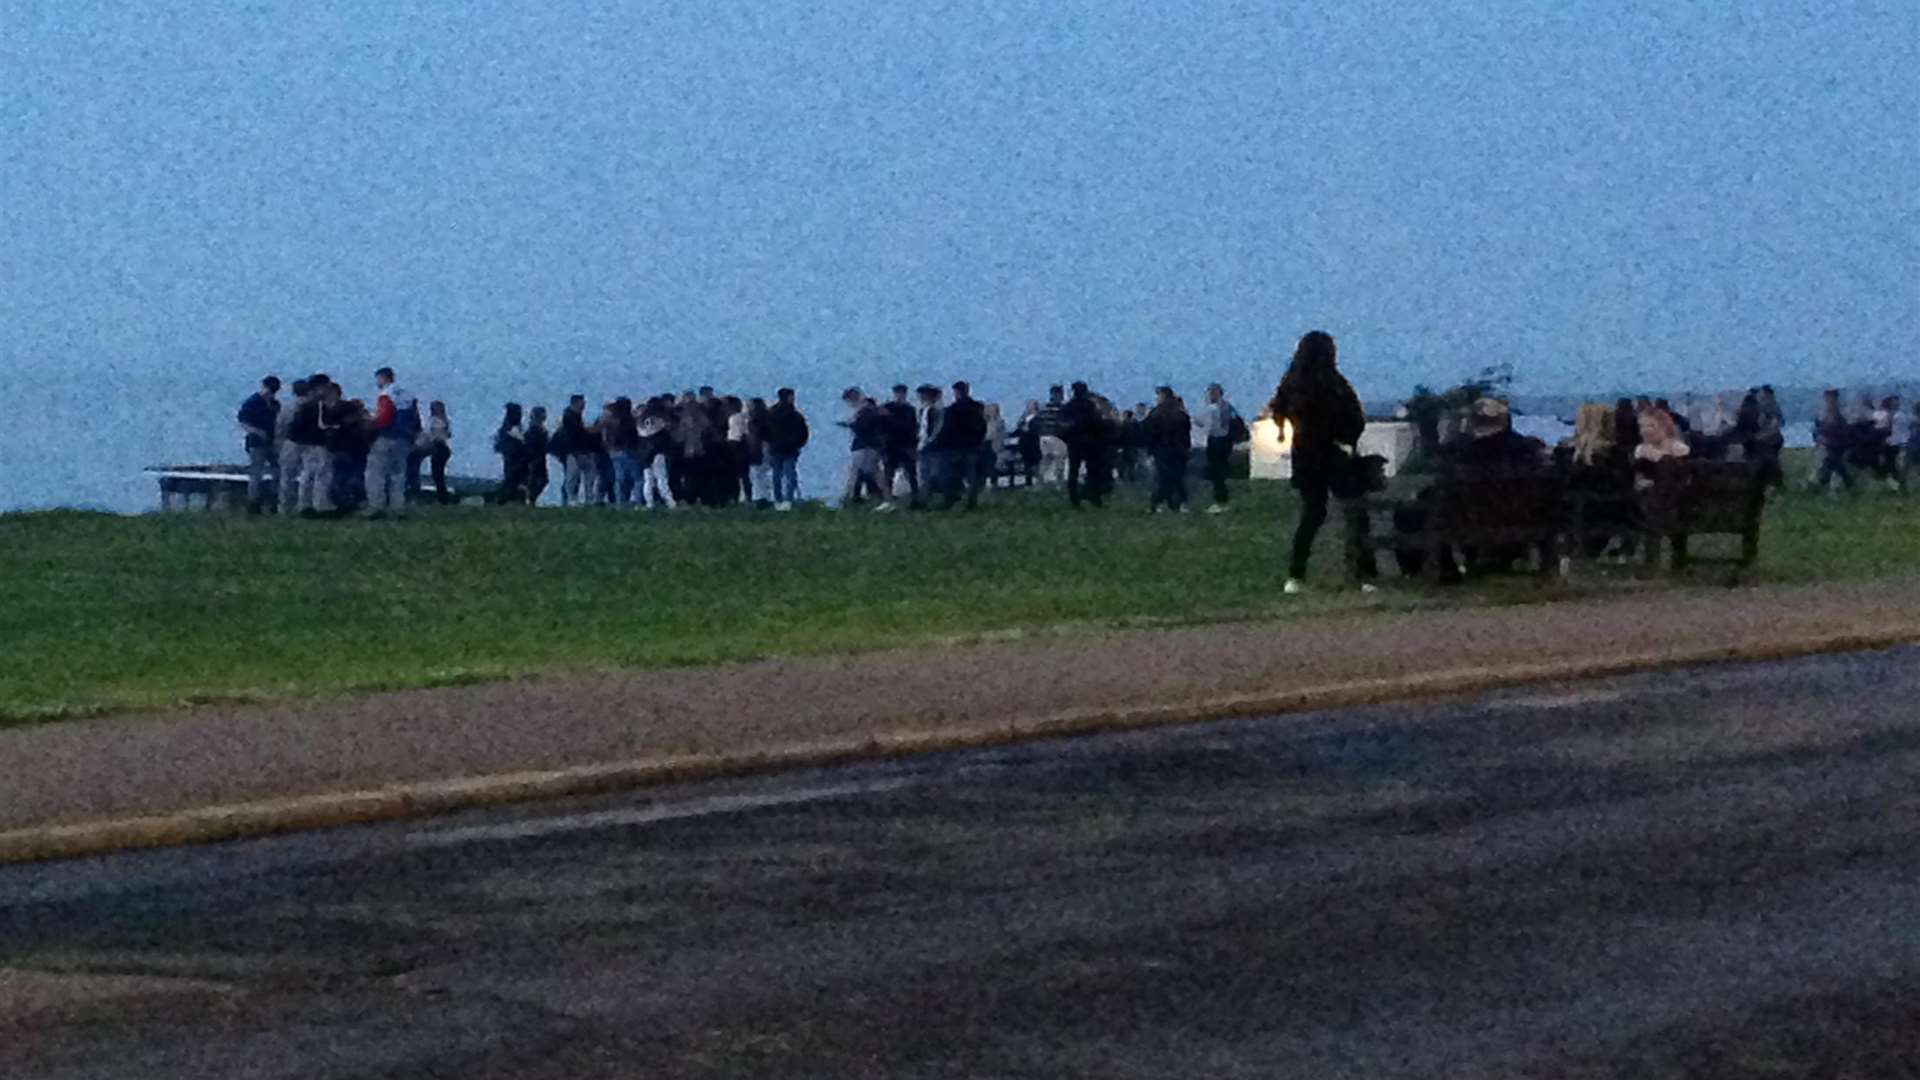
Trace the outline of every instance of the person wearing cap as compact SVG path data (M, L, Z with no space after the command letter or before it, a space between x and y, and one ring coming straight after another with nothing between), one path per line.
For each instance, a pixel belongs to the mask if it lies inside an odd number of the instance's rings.
M397 385L392 367L381 367L374 373L377 395L370 419L372 440L366 451L365 484L368 516L404 515L406 507L406 480L412 450L422 431L422 423L418 403L412 395Z
M283 385L277 376L269 375L261 380L258 391L246 398L238 410L237 419L244 432L244 444L248 457L247 507L249 514L258 515L265 507L268 496L268 474L275 466L275 438L281 406L276 396Z
M1228 478L1235 437L1244 427L1244 422L1237 427L1235 421L1240 419L1237 411L1228 399L1221 384L1215 383L1206 388L1206 404L1199 419L1205 430L1205 452L1206 474L1212 488L1213 503L1207 513L1218 514L1227 512L1230 496Z
M1453 464L1469 466L1518 466L1543 464L1547 453L1544 442L1514 433L1511 424L1510 408L1506 402L1495 398L1481 398L1474 403L1471 409L1467 431L1442 447L1443 456Z

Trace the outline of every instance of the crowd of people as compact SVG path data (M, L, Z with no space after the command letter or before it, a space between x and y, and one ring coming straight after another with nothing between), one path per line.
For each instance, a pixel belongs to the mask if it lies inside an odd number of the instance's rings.
M1154 404L1122 409L1083 382L1050 388L1046 401L1032 400L1010 427L996 404L982 403L964 380L947 387L895 385L885 401L850 387L841 396L847 465L839 508L975 509L990 483L1062 485L1073 507L1102 507L1118 482L1148 483L1153 512L1186 512L1192 455L1201 453L1215 514L1229 507L1228 467L1236 446L1250 439L1249 427L1218 384L1193 411L1169 385L1157 388ZM752 506L786 511L801 501L798 462L814 443L814 430L791 389L781 388L771 402L701 389L684 393L612 398L595 410L577 393L554 421L545 408L507 404L491 444L502 465L496 503L535 505L557 484L560 506L652 508ZM447 501L453 429L443 402L431 401L425 413L388 367L374 372L372 404L350 397L325 373L294 382L288 407L278 401L281 382L269 376L239 410L249 458L249 507L313 516L362 510L369 516L397 515L425 495L420 469L431 466L432 498ZM1648 485L1661 462L1682 458L1755 461L1767 485L1782 488L1785 418L1772 388L1761 385L1733 404L1719 396L1702 409L1674 408L1665 398L1627 398L1579 407L1572 436L1556 447L1514 432L1507 403L1489 396L1433 435L1426 453L1446 464L1559 466L1575 489L1624 492ZM1367 422L1359 397L1338 369L1334 339L1318 330L1304 337L1264 412L1291 432L1292 484L1301 498L1285 589L1299 592L1331 501L1364 491L1354 451ZM1817 466L1809 486L1853 490L1858 469L1904 491L1907 466L1920 451L1920 403L1905 417L1898 397L1862 398L1851 415L1831 389L1814 424Z
M347 398L341 385L322 372L293 382L289 406L278 401L283 382L276 375L263 378L258 391L243 402L238 414L248 456L248 510L254 514L273 508L286 515L321 516L364 507L369 516L399 515L422 496L421 467L430 464L436 499L449 500L446 469L452 453L453 430L444 402L432 401L424 418L416 399L398 385L393 369L384 366L374 373L375 398L371 407L361 398Z
M840 508L976 509L991 483L1062 485L1074 507L1102 507L1118 482L1153 483L1153 511L1187 511L1189 458L1199 448L1217 514L1229 505L1228 469L1234 446L1251 438L1246 424L1217 384L1193 414L1170 386L1158 388L1156 404L1123 409L1082 382L1050 388L1046 402L1033 400L1010 426L999 405L980 401L963 380L948 387L895 385L885 401L850 387L840 397L848 468L836 504ZM593 408L584 394L574 394L556 419L542 407L507 403L490 445L502 466L494 503L534 506L554 497L564 507L610 506L662 510L743 505L787 511L801 501L799 461L816 434L790 388L779 389L772 400L721 394L710 387L642 398L619 396ZM267 377L238 412L249 458L249 508L307 516L398 515L420 498L450 499L446 466L452 455L453 429L444 403L435 400L424 415L388 367L375 373L372 405L347 393L325 373L298 380L284 409L279 378ZM421 469L431 464L432 492L422 487Z

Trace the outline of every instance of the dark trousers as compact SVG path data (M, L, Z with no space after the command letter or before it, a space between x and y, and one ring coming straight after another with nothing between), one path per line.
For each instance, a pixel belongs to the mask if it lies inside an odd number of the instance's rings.
M1206 476L1212 486L1213 501L1217 504L1227 504L1230 495L1227 481L1233 446L1231 439L1224 437L1208 438L1206 445Z
M1301 511L1293 539L1288 578L1305 580L1315 538L1328 518L1331 493L1326 480L1318 478L1308 478L1308 482L1302 483L1296 478L1296 490L1301 501ZM1353 571L1357 580L1368 581L1378 577L1376 557L1370 548L1362 548L1355 553ZM1342 506L1349 537L1364 535L1369 529L1368 515L1364 509Z
M531 464L525 482L525 501L529 506L536 505L549 483L549 475L547 463L544 457ZM436 472L436 485L440 483L440 474Z
M888 487L886 497L891 497L897 477L904 472L908 484L911 504L921 505L923 476L919 452L914 449L896 449L885 453L884 473ZM928 487L932 486L929 478Z
M986 451L963 451L943 453L940 468L940 492L942 496L942 509L951 509L959 500L964 489L966 509L975 509L990 468Z
M430 448L428 456L431 470L431 475L437 499L443 504L451 500L447 482L447 468L451 455L450 447L442 443L437 443Z
M1154 489L1149 505L1156 508L1164 504L1171 509L1179 509L1184 507L1188 499L1187 476L1189 452L1188 448L1169 448L1157 450L1153 453L1154 477Z
M1096 507L1101 507L1111 484L1111 469L1106 447L1075 443L1068 443L1068 492L1071 504L1078 506L1084 498Z

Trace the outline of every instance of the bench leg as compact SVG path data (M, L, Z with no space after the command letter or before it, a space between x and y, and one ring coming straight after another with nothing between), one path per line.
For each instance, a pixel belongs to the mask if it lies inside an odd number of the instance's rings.
M1740 564L1743 568L1750 568L1757 562L1759 546L1759 534L1757 528L1751 528L1742 534L1742 550Z

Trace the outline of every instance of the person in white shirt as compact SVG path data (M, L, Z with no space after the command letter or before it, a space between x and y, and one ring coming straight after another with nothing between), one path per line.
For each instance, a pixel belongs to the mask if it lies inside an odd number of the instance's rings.
M1212 487L1213 504L1207 512L1213 514L1225 513L1228 508L1230 493L1227 481L1234 442L1234 422L1239 415L1227 398L1222 387L1217 383L1209 386L1199 420L1204 432L1207 477Z

